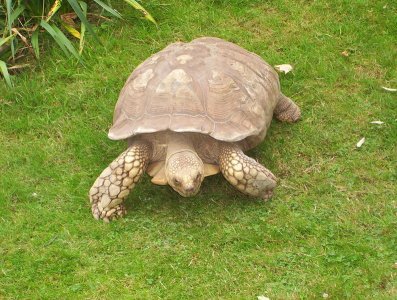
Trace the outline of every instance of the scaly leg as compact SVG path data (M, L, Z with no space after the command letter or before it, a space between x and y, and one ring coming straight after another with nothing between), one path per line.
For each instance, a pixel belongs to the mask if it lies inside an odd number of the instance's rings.
M270 171L250 157L246 156L238 146L230 143L222 143L220 147L219 158L219 166L222 173L229 182L240 191L251 196L260 197L265 200L270 199L273 193L273 190L276 185L276 178Z
M151 146L147 143L142 141L138 141L127 149L104 170L97 179L91 188L89 192L90 203L92 204L92 213L95 219L102 219L106 222L126 214L125 206L122 203L126 198L144 172L147 166L151 156Z
M274 114L277 119L281 121L290 122L295 122L299 120L301 116L301 112L300 109L292 100L281 93L280 92L280 96L279 101L276 107L275 106Z

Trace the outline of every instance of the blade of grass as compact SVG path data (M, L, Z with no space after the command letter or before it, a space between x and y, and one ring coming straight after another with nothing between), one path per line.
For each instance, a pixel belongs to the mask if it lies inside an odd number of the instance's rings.
M61 7L62 1L63 0L56 0L49 11L46 18L46 22L49 22L50 20L53 16L59 9Z
M81 38L80 39L79 49L79 53L81 56L84 47L85 39L85 32L86 28L84 23L82 21L81 23L81 27L80 34ZM81 1L79 1L79 3L82 9L84 16L86 16L87 12L87 5L85 2Z
M39 29L36 29L33 33L31 39L31 43L34 50L35 55L38 60L39 58L39 50L40 52L39 48L38 39Z
M12 23L11 20L12 1L13 0L6 0L6 4L7 18L7 25L9 33L11 34ZM12 56L14 59L15 55L15 52L13 40L11 42L11 50Z
M94 0L97 4L101 6L102 8L110 13L114 16L118 18L122 18L121 14L103 2L99 0Z
M0 71L2 74L8 86L10 87L14 86L12 84L11 78L8 71L6 63L4 61L0 60Z
M153 23L157 26L157 22L155 20L146 9L137 2L138 1L132 0L124 0L125 2L129 4L133 7L138 10L143 14L145 18Z
M81 8L77 1L78 0L67 0L77 15L81 21L83 23L84 23L89 32L92 34L99 44L103 45L94 31L91 25L88 21Z

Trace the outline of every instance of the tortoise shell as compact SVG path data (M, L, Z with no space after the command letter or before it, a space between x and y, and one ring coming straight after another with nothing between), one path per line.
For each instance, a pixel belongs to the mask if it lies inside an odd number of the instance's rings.
M270 124L276 104L280 95L280 87L277 72L260 57L232 43L217 38L203 37L187 43L178 42L170 45L146 60L134 70L121 91L114 113L113 125L108 134L109 138L115 140L126 139L140 134L158 132L168 130L176 132L193 132L211 136L215 139L228 142L244 141L249 143L250 148L255 146L262 141Z

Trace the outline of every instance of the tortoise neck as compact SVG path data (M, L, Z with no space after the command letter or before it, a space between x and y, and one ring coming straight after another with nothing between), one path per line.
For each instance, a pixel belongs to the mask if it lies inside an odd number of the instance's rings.
M186 151L191 152L197 155L190 135L185 133L182 133L170 132L168 136L167 147L167 153L166 160L168 160L172 155L177 153Z

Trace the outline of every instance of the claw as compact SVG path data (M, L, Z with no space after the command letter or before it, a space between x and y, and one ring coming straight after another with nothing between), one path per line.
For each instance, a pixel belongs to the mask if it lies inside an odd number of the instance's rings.
M273 190L269 190L267 191L262 195L262 199L265 201L267 201L271 199L273 195Z

